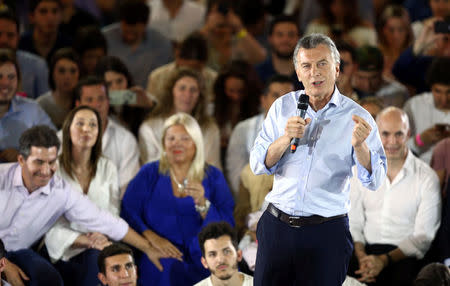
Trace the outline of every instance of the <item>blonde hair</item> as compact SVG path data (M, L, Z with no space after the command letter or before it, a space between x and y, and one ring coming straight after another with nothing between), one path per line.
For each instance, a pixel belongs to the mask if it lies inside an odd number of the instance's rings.
M186 113L180 112L171 116L165 120L164 125L161 142L164 149L164 142L167 130L171 127L175 125L180 125L184 127L194 142L196 149L195 155L188 172L187 176L188 180L199 181L201 182L203 180L205 173L205 164L204 145L202 133L199 125L195 118ZM161 154L159 168L159 172L163 174L168 174L170 169L170 165L167 159L165 149Z

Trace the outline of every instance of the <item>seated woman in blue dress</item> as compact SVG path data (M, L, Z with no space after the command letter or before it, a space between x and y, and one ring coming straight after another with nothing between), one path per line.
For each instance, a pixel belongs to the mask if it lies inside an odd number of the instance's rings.
M163 269L162 273L144 256L138 259L138 266L140 285L192 285L209 276L209 272L200 263L201 253L198 242L197 236L202 227L213 221L226 221L234 225L232 213L234 205L233 199L224 177L220 170L212 166L205 164L205 159L202 134L199 125L193 117L185 113L178 113L169 117L164 123L162 141L163 151L159 161L152 162L144 165L134 179L130 182L123 198L121 216L135 229L148 239L152 245L171 258L160 259Z

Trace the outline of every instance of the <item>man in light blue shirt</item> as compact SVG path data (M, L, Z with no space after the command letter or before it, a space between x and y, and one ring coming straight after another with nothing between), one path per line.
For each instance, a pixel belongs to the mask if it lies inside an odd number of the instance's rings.
M250 166L255 174L274 174L274 183L272 191L265 198L270 204L260 220L257 231L258 249L255 273L255 285L341 285L345 279L348 263L351 256L353 246L346 214L349 209L349 182L352 175L352 166L356 164L358 177L364 186L375 191L384 180L386 175L386 159L376 125L370 114L352 100L342 95L335 86L339 70L340 57L335 45L329 37L319 34L313 34L300 39L294 53L294 63L297 75L306 89L289 93L277 99L270 109L250 155ZM297 115L297 104L300 94L309 94L309 105L304 119ZM300 138L296 153L288 153L292 138Z
M50 119L47 115L34 100L26 98L16 95L18 87L21 81L21 76L17 62L14 56L13 51L4 49L0 49L0 162L11 162L17 160L19 141L20 134L27 129L35 125L42 124L47 125L55 129Z
M48 83L48 69L47 64L44 59L38 56L22 50L17 50L19 38L19 23L15 14L10 9L6 8L0 11L0 48L6 48L14 51L21 72L23 76L21 85L22 91L26 93L27 97L36 98L49 90Z

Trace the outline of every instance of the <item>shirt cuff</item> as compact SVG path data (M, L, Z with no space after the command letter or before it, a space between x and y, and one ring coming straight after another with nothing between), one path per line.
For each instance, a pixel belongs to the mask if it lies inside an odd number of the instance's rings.
M273 166L271 168L267 168L265 164L265 159L267 155L268 148L269 146L266 147L262 145L255 145L252 150L250 156L250 166L254 174L258 175L262 174L266 174L270 175L273 174L276 169L278 165L278 162Z
M385 164L387 164L383 161L378 153L370 150L371 163L371 167L372 171L369 175L369 171L356 160L357 172L358 179L359 179L363 186L371 190L376 190L381 184L383 180L381 178L385 177L380 174L380 172L386 173Z

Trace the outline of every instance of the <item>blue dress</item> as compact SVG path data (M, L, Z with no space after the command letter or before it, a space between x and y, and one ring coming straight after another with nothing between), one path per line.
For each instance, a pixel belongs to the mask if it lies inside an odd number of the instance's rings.
M196 211L192 197L176 198L173 194L170 176L158 173L159 161L145 164L136 176L129 184L123 199L121 215L129 224L133 228L140 233L148 229L167 239L183 253L183 262L170 258L164 258L160 260L164 269L161 273L144 254L138 261L139 285L159 285L164 286L193 285L210 275L209 271L201 265L201 252L197 237L201 229L208 224L215 221L226 221L234 226L233 214L234 202L222 172L213 166L207 166L205 177L202 182L205 192L205 197L212 203L204 220Z

